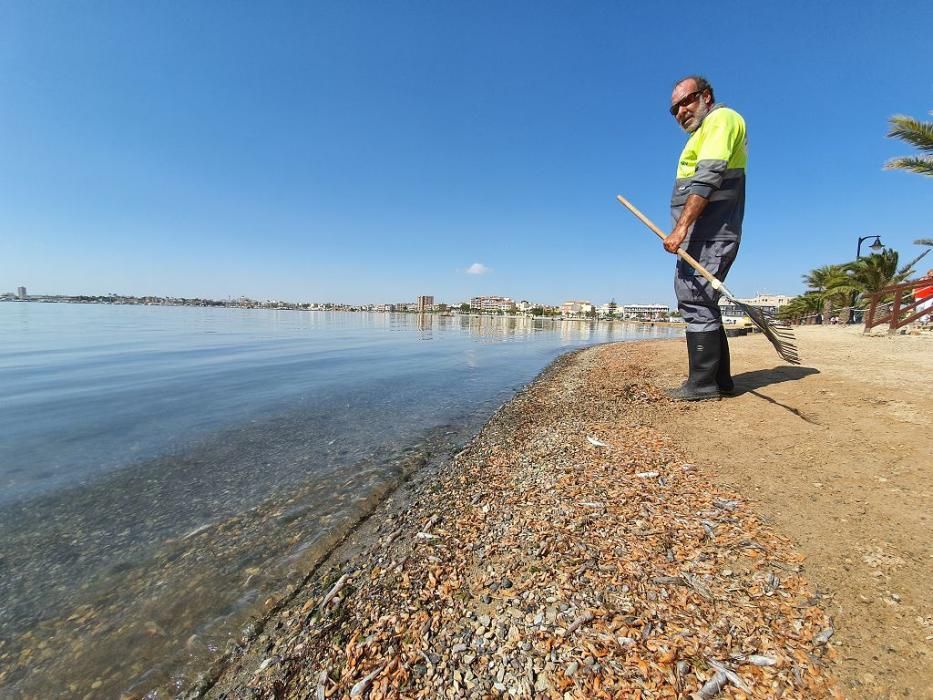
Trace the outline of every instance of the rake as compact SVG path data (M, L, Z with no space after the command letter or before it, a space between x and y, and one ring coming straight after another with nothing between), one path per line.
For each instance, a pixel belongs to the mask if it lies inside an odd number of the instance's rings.
M723 284L682 248L678 248L677 254L707 280L715 291L719 291L732 303L743 311L764 334L772 344L781 358L792 364L800 364L794 337L791 327L760 308L739 301ZM650 229L663 240L667 237L662 231L623 196L617 195L618 201L628 209Z

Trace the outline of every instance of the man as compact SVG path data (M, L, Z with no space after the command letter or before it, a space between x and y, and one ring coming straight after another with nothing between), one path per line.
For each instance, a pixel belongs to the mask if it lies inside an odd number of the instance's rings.
M739 249L745 202L745 171L747 159L746 123L737 112L715 102L713 87L703 76L691 75L677 82L672 93L670 113L690 136L680 156L671 203L674 228L664 241L664 249L674 254L681 246L721 281L725 279ZM718 302L719 295L702 276L682 260L678 260L674 284L678 307L686 324L689 364L689 377L680 388L668 392L673 399L692 401L718 398L735 390L731 375L729 351Z

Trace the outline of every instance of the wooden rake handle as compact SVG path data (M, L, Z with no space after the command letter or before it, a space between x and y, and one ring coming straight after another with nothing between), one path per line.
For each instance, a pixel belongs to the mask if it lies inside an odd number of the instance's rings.
M722 286L721 282L696 260L683 249L679 247L676 254L680 257L704 277L712 285L713 289L718 291ZM666 234L662 231L649 219L625 198L621 195L617 195L617 200L646 225L651 230L663 240L667 238Z

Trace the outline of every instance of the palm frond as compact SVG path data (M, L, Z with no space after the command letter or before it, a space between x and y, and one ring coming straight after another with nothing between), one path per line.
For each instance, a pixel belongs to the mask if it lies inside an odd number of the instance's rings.
M825 289L833 278L844 272L843 266L836 264L829 264L813 269L808 273L801 275L802 279L809 289L815 291L821 291Z
M929 238L923 238L912 241L916 245L920 245L933 247L933 239Z
M884 169L890 170L894 169L905 170L928 176L933 176L933 157L899 157L891 159L885 163Z
M898 271L898 276L905 279L911 275L916 264L926 256L930 251L930 247L921 253Z
M924 152L933 153L933 122L926 122L904 115L894 115L889 120L891 127L887 136L907 142Z

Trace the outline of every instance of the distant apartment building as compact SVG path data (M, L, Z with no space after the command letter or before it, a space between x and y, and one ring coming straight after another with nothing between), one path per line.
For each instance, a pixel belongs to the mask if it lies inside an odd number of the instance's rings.
M434 296L417 296L417 311L420 313L424 313L433 310L434 302Z
M526 300L520 300L516 305L516 309L520 312L527 313L535 308L539 307L544 308L545 305L533 302Z
M479 296L471 298L470 304L471 310L486 311L511 311L515 306L513 299L507 297L495 296Z
M773 307L775 310L780 307L789 303L791 297L786 295L779 295L762 293L758 293L753 299L743 301L756 306L767 307Z
M655 320L669 317L670 309L668 306L660 304L625 304L618 307L618 312L624 319L641 320Z
M612 302L607 302L597 307L598 316L607 317L611 315L620 315L621 309L618 305Z
M18 286L20 287L17 287L17 292L16 294L17 298L21 299L25 299L27 296L27 292L26 287L22 286Z
M780 307L786 304L790 301L791 297L784 295L767 294L759 293L754 298L746 299L740 299L739 301L745 304L762 308L766 313L773 314L777 312ZM719 302L720 309L724 317L733 321L741 318L745 316L744 312L737 306L729 301L724 297L720 297Z
M578 315L588 313L592 308L591 302L583 300L570 300L563 303L560 308L561 315Z

